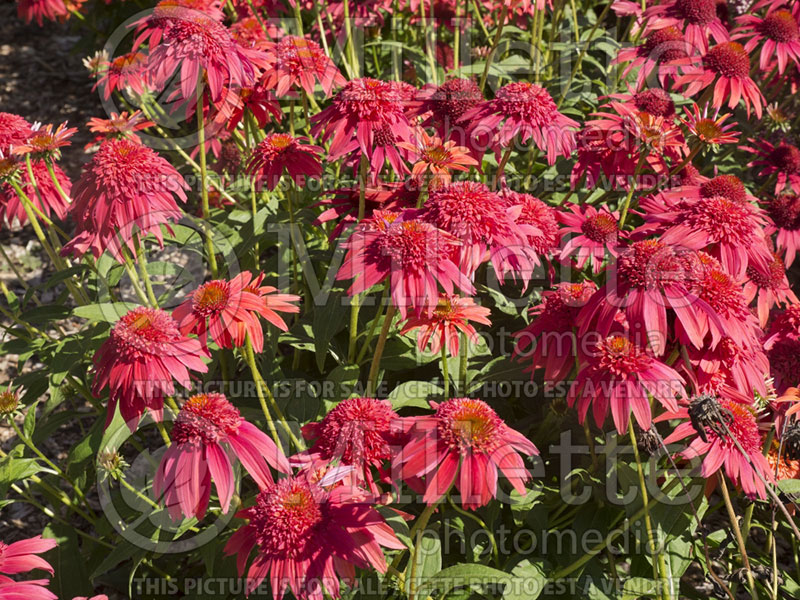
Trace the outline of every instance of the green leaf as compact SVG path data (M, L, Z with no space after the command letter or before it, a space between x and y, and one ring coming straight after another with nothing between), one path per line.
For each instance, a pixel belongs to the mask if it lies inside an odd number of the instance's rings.
M781 492L792 495L800 494L800 479L785 479L777 482L777 485Z
M30 323L46 323L52 321L64 319L70 315L70 308L62 305L48 305L35 307L22 313L20 320Z
M620 600L638 600L641 598L654 598L658 597L658 583L651 579L640 577L634 577L625 581Z
M326 358L330 349L330 343L334 336L345 327L348 322L348 316L350 312L350 306L343 302L343 292L333 292L325 304L316 306L314 311L313 320L314 346L317 368L323 373Z
M426 580L441 571L442 562L441 543L438 536L422 534L413 555L415 567L413 567L414 577L414 586L418 587ZM406 577L407 585L411 585L412 564L410 561L406 571L407 575Z
M422 598L426 594L433 596L434 590L438 590L438 595L443 598L454 589L477 584L490 585L502 584L516 592L514 588L519 587L519 582L513 581L515 577L503 571L480 564L457 564L441 571L426 580L419 589L419 594ZM524 594L512 593L509 599L524 598Z
M23 448L21 445L0 460L0 492L5 495L8 489L12 484L25 479L40 472L42 468L37 461L37 459L29 458L21 458Z
M58 545L45 556L54 569L54 575L48 587L60 598L73 598L79 596L90 596L93 589L90 584L85 561L82 556L78 538L73 527L51 522L44 530L43 537L57 539Z
M112 323L118 321L124 314L140 305L130 302L110 302L106 303L91 304L73 308L73 315L91 321L107 322Z
M389 394L388 398L395 410L405 407L431 408L427 399L433 399L440 398L443 393L442 388L428 381L410 381L402 383L398 386Z
M36 407L38 403L37 401L29 406L28 410L25 417L23 424L23 432L26 437L30 439L33 433L35 427L36 419Z
M535 600L542 592L547 581L542 565L533 563L526 559L518 563L512 570L512 577L506 585L504 590L503 597L504 600Z

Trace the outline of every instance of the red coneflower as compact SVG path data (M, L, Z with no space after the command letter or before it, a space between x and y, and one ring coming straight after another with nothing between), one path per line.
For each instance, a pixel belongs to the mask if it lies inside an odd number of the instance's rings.
M253 281L250 271L244 271L228 281L224 280L214 280L202 285L184 302L173 310L173 316L177 321L182 334L196 333L206 349L209 336L221 348L244 347L247 334L255 351L260 353L263 349L264 334L259 317L263 317L284 331L288 329L282 319L275 313L275 309L290 312L299 312L298 308L287 302L299 300L299 296L287 295L275 295L272 307L268 307L271 298L267 295L276 288L259 288L263 275Z
M64 0L17 0L17 12L19 17L23 19L28 23L35 19L38 25L41 27L45 18L52 21L67 17L69 13Z
M476 330L468 321L489 325L491 324L489 319L490 309L475 304L473 298L442 294L436 307L430 314L412 314L401 331L401 335L419 328L417 339L419 351L424 352L426 347L430 344L430 352L435 356L439 354L443 347L454 357L459 355L459 342L460 334L464 333L470 342L475 343L480 339Z
M400 177L408 172L397 146L398 141L410 143L414 140L411 126L405 113L401 95L397 87L391 83L369 78L360 78L348 82L334 98L332 104L312 117L312 135L317 139L323 131L322 141L331 141L328 159L334 160L352 153L367 156L375 182L386 160Z
M516 223L526 238L528 247L503 247L498 249L494 263L501 270L497 272L503 277L506 271L511 272L512 276L521 273L523 277L523 284L527 287L527 281L534 269L542 264L540 259L549 260L558 249L560 241L560 233L556 210L541 200L529 194L514 192L505 189L502 193L503 198L511 208L511 213ZM552 264L549 270L551 277L553 273Z
M569 233L575 234L562 246L559 260L564 262L577 255L576 263L577 269L583 269L587 262L591 262L593 273L599 273L607 256L617 256L617 249L620 233L618 225L619 213L610 211L604 207L599 210L588 204L580 205L571 204L565 207L570 211L562 210L557 213L558 219L565 226L562 230L562 235Z
M423 502L430 505L435 504L454 486L460 491L461 505L468 509L476 509L487 504L498 492L498 471L502 473L518 493L525 495L525 482L531 477L519 452L529 456L539 454L535 445L521 434L507 425L485 401L468 398L454 398L439 404L431 402L431 407L436 411L433 415L408 418L403 421L403 428L409 437L405 445L393 461L393 467L405 480L425 477Z
M658 239L649 239L634 242L619 255L616 263L606 268L617 277L607 278L607 283L594 294L579 315L577 323L580 327L579 335L584 336L593 326L600 335L607 335L615 324L619 313L623 311L636 341L651 348L657 356L663 355L668 337L667 307L672 310L693 345L703 348L705 335L708 326L713 334L712 347L718 342L722 332L722 323L712 308L693 291L697 266L697 258L694 252L669 245Z
M648 113L653 116L668 118L675 117L675 105L669 93L660 88L650 88L637 92L629 87L629 92L609 95L610 100L606 106L611 106L619 115L634 114L639 111Z
M719 116L719 109L716 110L713 116L709 116L709 104L705 105L701 113L698 104L694 103L691 108L685 106L686 118L680 120L697 138L706 144L714 146L725 144L734 143L738 141L739 132L734 131L735 123L723 124L734 113L729 113Z
M384 465L392 456L392 445L395 437L393 427L399 418L387 400L357 397L344 400L335 406L321 421L309 423L302 427L303 436L308 440L314 440L313 446L308 450L292 457L292 463L309 467L313 469L334 463L353 467L356 485L366 483L373 494L377 492L372 469L381 470Z
M663 414L657 420L685 419L664 441L666 445L692 437L691 443L679 454L689 460L698 457L703 457L701 476L709 479L723 467L727 476L734 484L738 484L749 497L766 498L766 492L762 477L768 481L772 481L773 477L767 461L762 452L762 442L753 408L748 404L724 396L718 397L703 396L693 399L689 405ZM699 402L712 402L717 403L728 431L718 423L709 424L703 423L701 432L697 430L689 418L693 405ZM743 455L731 437L735 439L744 451Z
M750 56L740 43L727 40L715 46L702 55L698 64L696 58L678 59L674 63L686 65L681 76L676 79L675 83L677 87L686 86L682 93L687 96L693 96L699 91L713 85L712 107L719 109L726 100L729 108L735 108L740 100L744 101L748 116L752 108L759 119L762 114L762 107L766 102L760 89L750 77Z
M95 84L94 89L100 88L103 94L104 99L108 100L115 91L122 92L129 89L139 96L144 94L147 86L146 77L147 56L143 53L134 51L119 56L101 65L100 70L101 76Z
M680 245L693 250L706 250L718 258L727 272L737 279L742 279L749 264L764 267L772 261L772 254L764 240L764 227L767 221L762 210L747 200L751 197L740 180L733 176L723 175L706 181L698 186L681 186L642 201L640 205L645 213L644 218L646 222L659 224L663 235L661 239L664 243Z
M580 423L584 422L591 404L595 424L602 429L610 407L615 427L619 433L626 432L631 410L640 428L646 430L650 429L652 416L649 400L650 395L669 410L677 410L676 396L683 396L684 379L673 369L650 355L643 349L621 335L614 335L603 340L588 356L585 364L580 370L568 398L569 405L574 406L576 402Z
M75 237L64 246L62 253L81 256L89 249L96 259L107 249L118 262L125 262L121 251L125 244L134 255L133 234L137 230L142 238L152 233L161 244L163 237L161 226L179 220L183 214L175 202L175 197L185 203L187 185L178 171L167 161L151 149L131 139L124 138L105 140L84 169L81 177L74 187L70 212L76 224Z
M776 145L764 139L750 140L756 145L742 148L757 155L757 159L749 163L747 167L761 167L758 176L767 177L777 173L777 179L774 194L779 194L783 192L788 184L796 194L800 194L800 150L796 146L784 141Z
M365 221L351 236L346 245L348 252L335 279L355 279L348 291L349 296L359 294L379 283L389 279L392 300L403 318L407 318L409 308L414 308L418 314L429 313L439 304L439 284L447 294L452 294L455 286L472 296L476 291L466 275L461 272L451 258L459 249L461 242L454 236L414 217L411 212L400 215L376 211L371 219Z
M153 122L147 119L141 111L137 110L132 113L125 111L119 114L111 112L109 120L96 117L91 118L87 123L90 131L97 134L93 142L87 143L86 149L107 139L126 137L136 141L141 141L135 132L153 126Z
M563 381L570 373L575 364L577 345L575 326L579 312L598 288L593 282L588 280L580 283L563 283L556 285L555 289L542 292L542 301L530 309L530 324L515 334L515 344L514 354L521 361L531 361L531 366L525 369L533 374L536 369L544 369L544 378L546 382L554 382Z
M174 318L164 311L145 307L137 307L124 315L113 327L109 337L95 354L93 360L96 369L92 391L97 398L105 387L109 387L109 400L106 426L111 422L117 405L129 428L134 431L146 409L150 409L156 419L160 419L164 398L175 394L174 381L188 390L191 382L190 370L205 374L207 367L201 358L205 355L199 341L182 335Z
M530 266L531 259L525 233L514 220L519 211L509 206L506 200L480 182L462 181L453 183L431 191L423 209L420 214L421 219L454 236L462 241L459 251L458 263L460 270L471 277L483 262L490 260L498 273L502 274L508 265L514 272L528 273L532 270Z
M792 304L776 316L771 325L764 346L768 356L776 390L780 393L784 392L788 387L800 385L800 304Z
M698 389L704 392L719 394L728 386L751 398L754 391L766 397L768 393L765 376L770 371L769 360L761 347L742 347L729 337L723 337L713 349L708 347L697 349L692 346L688 347L688 353L691 371L687 370L689 377L696 377Z
M236 531L225 546L224 552L229 555L237 554L237 567L240 574L247 572L246 596L258 587L265 578L269 577L274 600L281 600L288 588L298 600L323 600L325 594L333 598L340 598L339 576L351 585L355 582L355 567L374 569L383 574L387 568L382 548L402 549L406 546L398 540L390 527L360 492L344 486L325 489L326 478L317 483L299 477L289 477L281 480L265 489L258 495L255 505L236 514L238 518L248 519L249 523ZM247 570L247 562L254 548L257 555Z
M7 154L9 149L14 146L24 143L33 133L32 125L27 120L20 116L15 114L4 112L0 112L0 152Z
M170 436L174 443L168 447L161 460L153 481L153 490L159 501L163 500L173 520L179 520L181 516L203 518L207 509L213 479L223 512L227 512L235 489L233 469L228 454L231 450L262 490L275 483L268 466L285 473L291 473L289 462L271 438L240 416L239 410L232 405L222 393L193 395L184 402L171 430Z
M645 23L645 32L655 31L670 27L676 27L684 31L687 41L694 47L707 51L709 34L715 41L722 43L730 39L730 35L717 14L717 2L713 0L668 0L663 3L648 7L643 14L643 19Z
M503 86L497 92L494 99L483 103L468 111L464 116L464 120L472 121L471 129L477 136L490 135L493 145L503 148L508 147L518 134L521 144L531 139L541 151L546 152L549 165L554 163L558 155L568 157L576 147L575 132L580 127L577 122L560 113L550 94L541 86L527 82L513 82Z
M800 302L790 287L784 266L784 261L776 253L773 259L764 270L756 266L750 266L747 270L748 279L743 288L743 293L749 305L757 295L757 313L761 328L766 327L771 309L780 304L792 304Z
M77 132L77 128L68 128L66 121L53 130L53 126L49 124L42 126L38 123L33 126L30 137L23 143L12 147L12 153L18 155L30 154L32 159L38 159L52 161L60 159L61 153L60 148L71 144L69 139Z
M272 118L277 124L281 121L283 114L277 99L272 91L259 81L255 86L238 89L234 88L225 89L225 98L217 106L217 113L214 117L214 122L230 132L235 131L238 125L245 117L246 109L255 118L259 128L265 128Z
M450 183L452 178L450 170L468 171L470 167L478 167L480 163L469 155L469 148L457 146L453 140L444 142L437 135L429 136L421 127L415 134L415 143L399 142L398 146L410 151L410 160L415 162L412 167L411 175L419 181L421 188L427 181L427 187L432 190Z
M251 176L265 179L267 188L271 190L276 187L284 171L288 172L290 178L299 186L304 185L305 177L319 177L322 173L322 167L319 156L324 150L318 146L304 143L308 139L304 137L297 137L284 133L273 133L266 136L253 151L246 169Z
M677 28L673 26L659 29L648 34L644 42L638 46L620 49L611 64L628 62L623 71L623 78L635 70L637 74L636 89L642 89L654 69L658 69L656 74L659 82L664 86L668 77L676 78L677 72L677 66L672 62L688 57L694 50L691 44L687 42L682 32Z
M767 204L767 211L773 222L766 225L765 233L770 236L777 232L775 241L777 249L785 251L784 259L787 270L792 264L800 248L800 196L792 193L778 195Z
M772 70L773 57L777 56L778 73L782 75L790 59L796 64L800 63L800 28L796 19L790 10L784 9L780 9L769 12L763 19L753 14L745 14L736 18L737 22L742 25L735 37L749 37L744 46L745 51L750 53L763 41L760 57L759 67L765 74Z
M430 85L423 88L418 94L412 112L423 118L421 125L434 127L442 139L453 141L459 146L470 147L470 137L467 131L470 124L463 119L466 113L480 104L485 99L477 83L471 79L461 78L452 78L437 86Z
M18 183L28 200L47 216L55 215L60 219L64 219L71 206L55 185L44 161L40 160L35 160L31 162L36 188L31 183L25 165L18 162L11 158L3 158L0 152L0 221L5 221L10 227L15 220L21 225L25 225L28 220L27 214L17 193L10 183L3 181L4 177L14 177L18 179ZM57 164L50 165L58 182L65 194L69 196L71 189L71 183L67 176Z
M202 12L178 6L169 6L139 22L145 28L135 42L135 49L147 39L150 50L146 67L149 80L156 89L162 90L179 70L180 89L175 91L182 100L195 100L198 93L198 82L208 86L211 100L216 103L222 98L224 89L249 87L255 83L257 71L255 65L263 63L264 55L261 51L241 47L223 24Z
M265 70L264 81L267 87L274 88L278 96L285 96L293 86L299 86L311 97L314 93L315 83L319 82L326 96L330 95L333 88L345 85L347 82L333 62L315 41L296 36L286 36L277 43L270 46L267 51L267 59L272 67Z

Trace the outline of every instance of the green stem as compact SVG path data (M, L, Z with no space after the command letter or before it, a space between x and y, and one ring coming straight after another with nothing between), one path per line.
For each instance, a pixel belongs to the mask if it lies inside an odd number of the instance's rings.
M205 129L203 109L203 95L201 90L198 90L197 111L198 138L201 182L200 184L201 190L202 213L203 219L203 227L205 235L205 244L212 276L215 280L218 276L218 269L212 235L210 228L209 221L210 210L207 183L208 179L205 142Z
M462 393L465 398L468 394L468 383L467 379L468 373L468 357L469 353L468 344L468 337L463 332L461 335L461 341L459 371L459 382L462 387Z
M480 82L480 87L481 91L484 91L490 68L499 45L505 24L510 12L510 5L505 3L505 9L499 21L498 26L493 41L492 46L486 60L483 73Z
M441 358L443 378L444 398L445 402L449 397L449 378L448 369L447 348L446 344L442 342L441 349Z
M422 537L430 519L436 508L436 503L426 506L420 515L414 525L414 529L410 535L416 534L414 538L415 542L410 559L410 570L408 586L408 596L409 600L415 600L417 589L416 581L417 561L417 554L421 544Z
M759 596L752 572L748 555L746 550L744 538L739 524L738 519L732 504L730 495L723 473L719 472L718 477L726 509L728 513L730 523L741 555L742 563L745 569L749 586L752 594L752 598L758 600Z
M605 7L592 29L586 42L583 46L580 52L575 65L572 70L569 78L563 90L557 105L558 108L560 108L568 93L572 83L579 69L591 43L593 42L594 35L600 24L604 19L608 12L613 2L609 2Z
M366 397L373 397L376 391L377 385L377 381L381 359L385 345L389 330L396 312L395 305L390 305L387 309L386 315L381 329L369 371L366 389Z

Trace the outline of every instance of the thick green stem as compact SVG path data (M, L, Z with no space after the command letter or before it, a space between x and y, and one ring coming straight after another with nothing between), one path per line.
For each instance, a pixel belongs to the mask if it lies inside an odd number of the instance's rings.
M443 378L444 398L445 402L449 397L449 381L448 366L447 347L446 343L442 343L441 348L441 358Z
M487 57L480 83L480 87L481 91L484 91L489 72L498 47L500 42L505 23L509 16L510 10L510 4L505 4L505 9L498 23L498 26L493 41L492 46Z
M396 312L395 305L390 305L387 310L372 360L368 376L366 391L367 397L374 397L377 387L377 380L380 367L380 363L390 327Z
M212 277L216 279L218 275L218 271L212 233L210 228L209 219L210 212L208 191L207 184L208 179L206 155L205 140L205 128L203 108L203 95L201 90L198 90L197 113L198 139L201 182L200 184L201 190L202 214L203 218L203 226L205 237L205 245Z
M737 545L742 559L742 563L746 571L748 583L753 598L758 600L758 591L753 576L748 555L745 546L745 542L736 513L732 504L730 494L724 476L721 472L718 475L720 486L731 526L733 530Z

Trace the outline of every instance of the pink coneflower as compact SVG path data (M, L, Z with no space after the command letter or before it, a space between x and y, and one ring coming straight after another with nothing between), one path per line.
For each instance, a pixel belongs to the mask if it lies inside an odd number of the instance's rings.
M677 410L676 395L683 395L684 379L673 369L650 355L625 337L614 334L600 342L587 358L587 362L578 372L575 384L571 387L568 399L570 406L577 404L579 419L583 424L591 404L595 423L602 428L610 407L616 429L620 434L627 430L631 410L639 427L646 431L650 428L652 416L649 400L650 395L669 410Z
M265 128L271 119L280 124L283 114L277 99L272 91L260 82L254 86L237 89L226 89L224 98L217 106L217 113L214 117L215 123L220 125L230 132L235 131L237 127L245 118L246 111L252 114L261 129Z
M611 106L619 115L630 114L635 114L639 111L648 113L653 116L662 117L669 119L676 116L675 105L669 93L660 88L654 87L637 92L629 88L629 92L609 95L610 100L606 106Z
M462 240L458 259L459 269L470 277L484 261L490 260L498 273L502 274L506 269L506 264L515 272L530 273L530 254L524 230L515 222L516 211L500 196L482 183L467 181L453 183L431 191L423 209L420 214L420 218Z
M786 268L791 266L800 248L800 196L792 193L780 195L771 200L767 206L767 211L773 223L768 223L765 229L765 233L770 236L777 232L776 241L776 246L779 251L785 251L784 259Z
M25 143L33 133L32 125L27 120L20 116L15 114L4 112L0 112L0 152L7 154L11 147Z
M530 476L519 453L529 456L539 454L534 444L517 431L509 427L488 404L478 399L454 398L440 404L430 402L435 414L406 419L403 425L409 438L404 447L393 461L393 469L398 469L404 480L425 476L425 489L423 500L427 505L435 504L454 486L460 491L461 505L472 510L487 504L498 492L498 470L505 476L519 494L525 494L525 482Z
M56 547L57 543L55 539L45 539L39 536L7 544L0 542L0 597L4 600L56 600L57 596L45 588L49 583L47 579L37 580L18 581L6 576L19 574L38 569L47 571L52 575L54 571L49 563L37 555L51 550Z
M253 506L237 513L237 517L246 519L250 522L236 531L225 546L224 552L229 555L237 554L237 570L243 575L251 553L256 549L256 556L247 571L246 596L258 587L265 578L269 577L274 600L281 600L288 588L298 600L323 600L325 594L335 599L340 597L339 576L351 585L355 583L355 567L374 569L383 574L387 568L382 548L404 549L405 545L398 540L389 526L361 493L346 486L325 490L326 479L317 484L305 478L292 477L281 480L261 491Z
M459 336L462 332L471 343L477 343L479 336L476 330L468 321L489 325L491 324L489 319L490 309L475 304L473 298L442 294L436 307L430 314L411 314L401 332L402 335L418 328L417 340L419 351L424 352L426 347L430 344L430 353L437 356L444 347L451 356L459 356Z
M768 481L774 480L768 463L762 452L762 442L753 408L749 405L724 396L717 398L710 396L701 396L693 399L688 405L662 415L656 420L686 419L663 441L668 444L691 437L693 438L686 449L679 454L689 460L698 457L703 457L701 476L709 479L722 468L733 483L741 486L742 490L750 497L766 498L766 492L762 477ZM702 423L699 432L689 419L693 410L701 410L697 403L708 402L716 403L723 419L725 427L720 423ZM740 451L731 436L738 442L746 454Z
M277 295L271 298L268 294L275 288L259 288L262 276L253 281L250 271L244 271L229 281L223 280L214 280L202 285L184 302L173 310L173 316L177 321L182 334L196 333L206 349L209 336L221 348L243 347L248 334L255 351L260 353L263 349L264 334L259 317L263 317L284 331L288 329L284 321L276 314L275 310L298 312L299 309L287 302L299 300L299 296L287 295ZM274 297L273 306L269 308L268 304Z
M316 82L320 84L326 96L330 95L333 88L344 86L347 82L333 62L315 41L296 36L286 36L267 50L267 58L271 66L265 72L264 81L267 87L274 88L278 97L285 96L293 86L300 86L309 96L313 95Z
M590 205L573 205L565 207L570 211L562 210L557 213L559 221L566 226L562 230L562 234L572 233L574 234L562 247L559 260L565 262L577 254L576 265L578 269L583 269L587 262L591 262L593 273L599 273L605 260L608 255L617 256L617 249L620 233L618 225L619 213L610 211L604 207L599 210Z
M702 56L698 65L696 58L680 59L674 63L687 65L675 82L676 86L686 86L682 93L687 96L693 96L699 91L713 85L712 107L719 109L726 100L729 108L735 108L740 100L744 101L748 116L752 108L759 119L762 114L762 107L766 102L762 93L756 84L750 77L750 58L748 53L739 42L726 41L715 46Z
M137 307L124 315L113 327L109 337L95 354L93 360L96 369L92 391L97 398L105 387L109 386L109 400L106 426L112 421L117 404L129 428L133 432L146 409L150 409L156 419L160 419L164 398L175 394L174 380L181 386L188 389L191 383L190 370L204 374L208 369L202 359L204 352L199 341L182 335L174 318L164 311L145 307Z
M764 270L754 266L748 267L747 272L748 279L744 286L743 291L746 301L750 304L757 296L757 314L762 328L767 325L771 309L780 304L791 304L800 302L790 287L784 266L784 262L777 253Z
M309 423L302 428L303 435L306 439L315 441L309 450L291 457L294 464L307 465L312 468L336 463L353 468L356 484L360 484L366 482L372 493L377 493L372 469L382 470L383 466L392 456L392 444L396 441L393 426L399 418L387 400L357 397L344 400L335 406L321 421Z
M253 151L246 170L258 180L265 180L268 189L272 190L276 187L285 170L296 185L303 186L306 177L319 177L322 173L322 167L319 156L324 150L318 146L305 143L308 139L304 137L297 137L284 133L273 133L266 136Z
M243 47L265 49L269 47L271 40L277 37L281 34L280 28L276 26L272 19L265 21L259 17L254 16L247 5L236 1L235 6L239 15L244 14L249 16L240 16L235 22L230 25L230 32L235 41ZM247 10L238 10L243 7Z
M161 226L179 220L183 214L175 202L175 197L185 203L187 185L178 171L167 161L151 149L127 138L104 140L73 189L73 203L70 211L76 224L75 237L64 246L62 253L81 256L89 249L96 259L107 249L118 262L125 262L122 253L123 244L135 255L133 237L137 229L141 238L152 233L161 244L163 237Z
M397 175L403 176L408 170L403 161L403 153L398 151L397 142L413 142L413 131L404 110L401 96L396 86L390 83L370 78L361 78L349 81L334 98L332 104L312 117L313 126L311 131L313 136L324 141L330 140L328 160L334 160L352 153L366 156L369 161L374 182L387 159Z
M470 147L470 137L467 131L469 123L464 120L466 113L480 104L485 99L477 83L471 79L461 78L452 78L437 86L429 85L422 89L418 94L412 110L415 114L423 118L422 125L434 127L442 139L453 141L458 145L464 147Z
M550 94L539 85L527 82L512 82L499 89L493 100L487 101L470 110L464 115L464 119L472 121L471 128L476 135L492 135L492 144L501 148L508 147L517 135L522 144L531 139L541 151L546 152L549 165L554 164L558 155L568 157L576 148L575 131L580 127L577 122L560 113Z
M472 296L476 291L466 275L461 272L451 258L459 249L461 242L454 236L408 214L401 215L376 212L371 219L364 222L351 236L346 245L348 252L337 276L337 280L355 278L348 292L349 296L359 294L388 279L393 303L398 309L403 319L407 318L409 308L414 308L417 314L429 314L437 306L439 298L438 285L448 294L453 294L454 285Z
M126 137L136 141L141 141L135 132L153 126L153 122L147 119L141 111L137 110L132 113L124 112L118 114L112 111L109 119L104 119L96 117L91 118L87 123L90 131L97 134L94 141L87 144L86 149L105 140L109 139Z
M18 183L30 202L48 217L54 215L60 219L65 217L70 207L69 203L54 184L45 162L41 160L35 160L31 162L36 188L31 183L25 165L19 164L13 159L0 157L0 221L4 221L10 226L15 220L21 225L25 225L29 219L18 194L9 183L3 181L3 175L18 177ZM71 183L67 176L57 164L50 165L58 182L65 194L70 195Z
M470 156L468 148L456 145L452 140L444 142L436 135L430 136L420 128L415 135L415 143L399 142L398 145L411 152L411 161L417 161L412 165L411 175L419 181L421 186L427 185L429 189L437 189L452 182L451 170L467 171L472 167L479 167L479 162Z
M759 68L767 74L772 68L773 57L777 56L778 73L782 75L790 59L796 64L800 63L800 28L795 17L789 9L779 9L770 12L763 18L750 14L741 15L735 20L743 26L735 37L749 37L744 46L745 51L750 53L763 41L760 57Z
M684 31L687 41L694 47L705 51L708 47L708 35L720 43L730 39L730 35L717 14L716 0L668 0L663 3L648 7L643 14L643 19L646 23L645 32L655 31L670 27L676 27Z
M787 387L800 385L800 304L792 304L776 316L771 325L764 346L767 352L772 373L775 379L775 388L779 393L785 391Z
M800 149L784 140L776 146L764 139L751 140L755 147L744 147L742 148L756 154L757 158L749 163L747 167L761 167L758 175L763 177L778 174L774 194L779 194L783 192L788 184L796 194L800 194Z
M207 509L213 479L223 512L227 512L235 489L234 474L228 454L232 451L262 490L275 483L269 466L285 473L291 473L289 462L271 438L240 416L239 410L232 405L222 393L193 395L184 402L171 430L170 436L174 443L166 449L153 481L153 490L159 501L163 500L173 520L179 520L181 516L203 518Z
M754 391L766 397L768 393L765 376L770 370L768 358L761 347L744 348L729 337L723 337L713 349L708 346L698 349L691 346L687 348L691 369L686 369L687 365L681 365L690 378L696 378L697 388L706 393L722 393L726 385L751 398Z
M100 67L102 75L95 84L94 89L100 88L103 94L104 99L108 100L115 91L122 92L129 89L140 96L146 92L146 72L147 56L143 53L134 51L116 57Z
M765 267L772 261L772 254L764 240L764 227L767 222L763 211L748 201L749 195L739 180L733 176L722 175L707 181L699 186L683 186L642 201L640 205L645 213L644 218L646 222L659 224L664 232L662 238L663 243L679 245L694 250L705 249L719 259L726 271L738 280L743 278L748 265Z
M702 112L697 104L693 103L691 109L685 106L686 118L680 120L698 139L707 144L714 146L725 144L734 143L738 141L739 132L734 130L735 123L723 124L734 113L729 113L719 116L719 109L716 110L713 116L709 116L709 104L705 105Z
M18 16L23 19L28 23L35 19L38 25L41 27L45 18L51 21L55 21L67 17L69 12L65 4L64 0L17 0L17 8Z
M414 208L421 192L413 186L408 185L404 182L381 182L375 186L367 185L364 196L365 212L364 217L369 219L375 211L381 211L389 213L402 211L408 208ZM316 226L331 221L336 221L336 225L329 236L331 240L335 240L346 230L354 225L358 214L361 190L359 186L349 188L342 188L329 192L330 196L319 201L318 206L327 207L314 222Z
M515 334L515 347L514 354L520 361L531 362L531 366L525 369L533 374L536 369L544 369L544 378L546 382L556 382L565 380L575 365L577 353L577 341L575 333L575 326L579 312L598 288L592 281L584 281L580 283L563 283L556 285L555 289L543 292L541 302L530 309L531 320L529 325Z
M615 324L620 311L624 311L634 339L649 347L659 356L663 354L670 329L667 320L667 308L672 310L693 345L699 348L703 346L707 326L713 331L712 348L722 335L722 323L712 308L692 291L698 259L693 252L669 245L658 239L648 239L634 242L619 255L616 263L607 267L611 275L604 286L595 293L581 312L577 322L582 337L593 327L601 335L607 335Z
M674 61L687 58L695 50L680 30L673 26L659 29L648 34L644 42L638 46L620 49L612 64L628 62L623 71L623 78L635 70L637 75L636 88L641 90L655 68L657 70L656 77L663 87L668 77L676 78L677 74L677 66L673 64Z
M240 88L252 86L256 81L257 65L263 63L264 55L259 50L244 48L238 44L224 25L202 12L182 7L172 6L143 20L144 30L134 43L137 48L146 38L150 49L146 68L149 80L156 89L164 89L177 72L180 83L179 97L184 100L197 99L199 82L208 87L211 100L216 102L221 99L225 88Z
M49 124L42 126L38 123L33 126L30 137L23 143L12 147L12 153L18 155L30 154L32 159L37 159L53 161L60 159L62 147L71 145L69 139L77 132L77 128L68 128L66 122L61 124L53 132L53 126Z
M515 221L526 236L528 243L537 256L549 256L559 247L561 233L558 221L558 211L539 199L529 194L507 191L503 192L503 197L516 215Z

